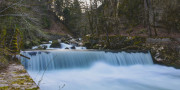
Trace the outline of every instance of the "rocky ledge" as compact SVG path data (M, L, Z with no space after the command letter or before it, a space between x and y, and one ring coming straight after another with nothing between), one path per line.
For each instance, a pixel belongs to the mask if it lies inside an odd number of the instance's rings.
M10 64L6 70L2 71L0 71L0 90L39 90L39 88L34 82L24 68L21 64L16 64L12 63L14 64Z

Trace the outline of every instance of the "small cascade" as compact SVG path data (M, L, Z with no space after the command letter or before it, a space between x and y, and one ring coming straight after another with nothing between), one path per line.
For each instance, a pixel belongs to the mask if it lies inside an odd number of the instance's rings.
M60 44L59 48L53 48L49 47L52 45L50 44L42 44L38 46L33 46L32 49L38 49L38 47L46 47L47 50L58 49L73 49L82 50L86 49L86 47L76 46L69 44L64 43L60 43Z
M88 48L84 47L77 47L76 45L75 49L78 50L86 50Z
M22 64L24 65L26 69L31 70L50 70L59 69L78 68L85 68L89 67L97 62L102 62L106 63L110 65L117 66L126 66L139 64L144 65L149 65L153 64L152 58L150 53L133 53L121 52L115 53L111 52L99 51L75 51L59 50L56 50L52 51L24 51L20 53L32 59L28 60L28 59L22 57L21 60Z
M81 50L86 49L86 47L74 46L70 44L63 43L59 43L61 44L61 49L73 49ZM75 48L73 48L73 47L74 47Z
M72 49L70 48L74 46L64 43L60 43L61 45L61 49L67 49L65 48Z

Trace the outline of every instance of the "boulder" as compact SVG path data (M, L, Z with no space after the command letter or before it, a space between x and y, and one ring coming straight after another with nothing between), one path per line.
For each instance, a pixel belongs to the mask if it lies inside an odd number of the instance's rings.
M53 48L60 48L61 46L61 44L56 40L54 41L53 41L50 47Z

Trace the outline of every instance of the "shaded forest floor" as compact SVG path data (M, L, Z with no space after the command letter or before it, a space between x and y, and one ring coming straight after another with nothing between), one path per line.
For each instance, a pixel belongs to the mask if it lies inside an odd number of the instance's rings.
M21 64L13 63L12 63L5 69L0 71L0 90L39 90L39 88L34 82L24 68Z
M53 34L50 36L54 35L58 35L62 36L67 35L71 35L72 37L72 32L63 24L64 23L59 20L59 19L53 12L49 11L49 15L48 16L50 24L51 23L49 27L50 28L45 28L44 31L48 34Z
M114 35L129 36L136 36L147 37L148 38L149 37L147 29L145 28L141 25L140 25L138 26L137 26L133 28L129 29L125 29L118 32L116 31L115 33L115 31L111 33L110 34L110 35ZM153 28L151 29L152 35L151 37L158 38L158 37L163 38L180 38L180 32L174 31L168 32L167 30L160 28L156 28L157 33L157 37L155 34L155 32Z

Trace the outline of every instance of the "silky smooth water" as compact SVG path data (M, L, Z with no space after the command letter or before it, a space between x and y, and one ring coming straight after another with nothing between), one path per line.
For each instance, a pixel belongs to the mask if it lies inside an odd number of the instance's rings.
M63 49L72 49L73 46L75 48L73 49L80 50L86 50L86 47L76 46L70 45L72 44L60 43L59 49L58 47L56 48L51 48L50 45L51 47L52 41L49 41L51 44L43 44L39 45L42 47L46 46L47 51L48 50L52 50ZM33 46L32 49L35 49L33 50L38 49L39 46Z
M35 82L40 86L41 90L180 90L180 70L175 68L157 65L153 65L152 59L150 53L130 53L122 52L116 53L100 51L42 51L26 51L21 53L28 56L32 59L27 61L25 58L22 58L22 62L25 66L28 72ZM48 65L48 68L44 67Z

